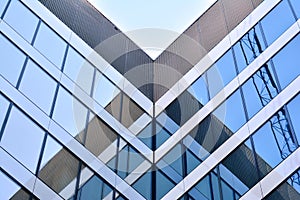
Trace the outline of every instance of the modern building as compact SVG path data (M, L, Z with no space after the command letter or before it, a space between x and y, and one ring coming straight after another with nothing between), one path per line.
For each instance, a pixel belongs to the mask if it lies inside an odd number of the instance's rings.
M217 0L187 29L154 60L141 49L127 33L123 33L87 0L0 0L0 189L0 199L179 199L207 199L211 200L256 199L300 199L300 75L300 0ZM136 30L142 35L154 30ZM162 35L172 34L166 30L160 30Z

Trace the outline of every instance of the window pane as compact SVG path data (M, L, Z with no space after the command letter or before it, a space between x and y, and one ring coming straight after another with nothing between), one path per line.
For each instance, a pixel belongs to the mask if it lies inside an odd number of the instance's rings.
M207 83L206 78L203 77L205 76L201 76L198 80L189 87L188 92L192 94L202 105L204 105L208 102L209 98L208 93L208 87Z
M94 176L86 182L82 187L79 192L78 198L79 200L96 199L104 199L112 190L110 186L109 186L105 183L99 178L96 176Z
M151 182L151 172L148 171L139 179L131 186L136 190L144 197L148 200L150 200L152 195L151 194L151 185L156 185Z
M11 2L7 11L4 17L4 20L16 30L23 37L29 42L31 42L35 32L39 19L28 9L21 2L17 1L11 1Z
M1 75L15 86L16 86L18 78L25 60L25 55L18 49L9 41L2 35L0 35L0 47L1 45L0 52L0 58L1 62L0 66L0 73Z
M234 199L234 194L232 189L223 181L221 181L222 192L223 198L224 199L229 200L233 199L232 200Z
M0 18L7 4L8 0L3 0L1 1L0 2Z
M89 63L78 53L72 48L69 48L63 72L66 74L77 84L89 94L90 94L90 92L93 80L94 71L94 67Z
M11 199L18 190L20 190L20 187L14 182L3 173L0 170L0 186L1 190L0 195L0 199Z
M72 181L76 181L77 173L78 173L79 161L71 154L59 144L50 136L48 134L45 149L42 160L42 166L38 173L38 177L57 193L61 192L67 185L69 192L75 191L75 184L69 185Z
M263 174L263 175L270 171L273 168L282 160L280 153L279 148L277 145L275 136L271 128L270 123L267 123L254 134L253 137L254 145L256 153L258 157L258 163L262 163L260 169ZM285 141L277 141L281 144ZM263 166L266 169L262 169ZM282 136L276 135L280 137Z
M9 104L9 103L4 97L0 95L0 129L1 127L6 114Z
M267 42L269 45L275 41L280 35L292 25L295 21L290 8L288 4L287 0L284 0L271 11L261 22L266 38ZM273 23L276 22L275 24Z
M94 90L93 97L101 106L106 107L120 92L120 90L113 84L103 75L97 71L94 85Z
M280 84L283 90L290 82L300 74L299 52L300 48L300 35L298 35L282 50L272 59L274 63L276 72L279 79Z
M239 90L238 90L232 95L221 105L213 112L218 118L218 119L222 121L223 116L225 115L224 125L230 130L234 133L235 132L246 122L244 110L242 103L241 95ZM224 109L224 104L226 107L226 112Z
M295 98L287 105L289 113L292 123L293 127L297 137L298 143L300 142L300 125L299 121L300 117L300 95L299 95Z
M63 59L66 48L66 43L51 29L46 25L42 23L39 29L35 42L34 41L34 46L44 55L54 64L59 68L61 69Z
M67 131L74 137L76 136L84 129L86 121L87 111L86 107L85 107L76 99L69 93L64 89L60 86L59 90L53 115L53 119L57 122Z
M48 75L38 66L30 60L29 60L25 70L24 75L21 81L20 87L20 91L26 95L31 100L35 103L44 111L48 114L49 114L51 109L52 103L54 97L56 86L56 82Z
M291 3L295 12L296 12L297 18L300 18L300 1L298 0L291 0Z
M44 136L44 131L38 127L27 117L15 108L13 108L9 117L3 136L1 140L1 146L9 152L13 156L34 173L35 173L36 168Z

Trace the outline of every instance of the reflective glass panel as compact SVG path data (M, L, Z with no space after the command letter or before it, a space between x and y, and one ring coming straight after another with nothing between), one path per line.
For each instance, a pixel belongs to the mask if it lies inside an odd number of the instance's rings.
M46 25L43 22L40 27L36 38L34 42L34 46L45 56L54 64L60 69L61 69L63 58L65 53L66 47L67 44L63 41L63 39L58 36L55 32Z
M88 62L77 52L72 48L69 48L64 67L63 71L66 74L77 84L89 94L90 94L90 92L93 80L94 71L94 67Z
M45 149L42 159L42 164L40 170L39 168L38 176L40 179L56 192L58 193L64 190L64 189L68 189L68 192L73 194L75 190L75 184L71 183L77 180L76 179L79 167L79 161L71 154L59 144L49 135L47 137Z
M189 86L188 92L192 94L202 105L204 105L208 102L209 98L208 87L207 83L207 79L203 77L205 77L206 76L201 76L195 83L194 82L190 88Z
M291 101L287 106L290 117L292 122L293 128L296 134L298 142L299 144L300 138L300 125L299 121L300 117L300 95L299 95Z
M30 44L32 40L39 20L32 12L19 1L14 0L13 2L12 0L7 11L5 14L4 19L7 23L11 26L23 37L24 37Z
M44 136L44 131L37 126L26 116L17 109L13 107L10 114L4 133L1 140L1 146L9 152L13 156L34 173L35 173L36 168L39 157Z
M300 50L300 35L298 35L286 46L272 59L274 63L278 78L282 89L286 87L290 82L300 74L299 52Z
M77 200L97 199L104 199L112 190L110 186L105 183L99 178L97 176L93 176L92 178L87 181L88 182L84 184L79 191Z
M0 199L9 199L14 196L14 194L21 188L18 185L9 178L3 173L0 170L0 186L1 190L0 195Z
M241 95L239 90L237 90L234 94L230 96L227 100L214 111L213 114L218 117L219 120L223 121L224 125L233 133L237 131L246 121L244 110L242 103Z
M212 66L211 66L205 74L205 77L209 88L209 92L210 98L212 98L228 83L236 76L235 64L234 63L232 52L230 49L226 54L225 54Z
M298 0L291 0L291 5L292 3L293 8L296 13L297 18L300 18L300 1Z
M284 0L271 11L261 22L265 36L266 36L267 43L270 45L272 43L286 30L295 22L295 20L293 16L287 0Z
M257 155L257 160L260 165L259 169L260 169L261 173L264 175L277 165L277 164L281 162L282 158L281 159L280 149L281 147L277 145L278 141L280 145L284 145L284 142L282 136L278 134L276 136L276 132L273 132L270 123L267 123L261 128L253 135L253 139L254 143L255 151Z
M85 128L87 113L87 108L84 106L76 99L62 87L60 87L59 90L55 106L53 115L53 119L57 122L67 131L74 137L78 135Z
M9 103L1 94L0 97L0 129L1 127L6 114L9 104Z
M93 98L102 106L105 107L120 93L120 90L114 85L103 75L99 72L97 70L96 74L94 86Z
M7 4L8 0L3 0L1 1L0 2L0 18Z
M56 82L37 65L33 62L34 61L29 60L26 67L20 86L19 90L23 93L32 101L39 106L42 110L48 114L49 114L51 109L56 87Z
M16 86L19 76L25 60L25 55L18 49L8 40L2 35L0 35L0 47L1 45L0 52L0 58L1 62L0 66L0 73L1 75L15 86Z
M285 181L282 183L274 190L263 199L268 200L280 199L289 200L300 199L300 171L298 171L291 175L287 181Z

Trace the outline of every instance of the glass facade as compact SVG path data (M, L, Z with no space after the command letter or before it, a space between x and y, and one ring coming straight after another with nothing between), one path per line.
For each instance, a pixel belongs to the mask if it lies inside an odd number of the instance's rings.
M199 62L170 88L145 82L151 77L156 78L154 73L148 73L152 66L157 67L153 60L150 64L126 52L119 58L108 60L109 55L114 56L116 51L122 51L122 44L131 45L123 34L118 46L102 51L103 46L94 47L91 41L107 37L113 37L117 28L106 24L110 22L85 1L85 7L76 11L80 15L92 17L91 28L97 19L103 22L103 33L92 37L76 24L67 8L63 9L62 2L67 5L69 1L59 1L1 0L0 5L0 193L0 199L194 199L216 200L255 199L298 199L300 190L299 158L300 127L298 123L300 118L300 64L298 57L300 50L300 4L298 0L264 1L248 0L243 3L237 1L237 6L250 6L255 11L239 10L245 19L235 26L226 9L227 0L218 0L207 12L224 12L226 27L231 27L217 46L208 48L204 58L199 55ZM151 94L159 93L161 88L165 92L159 100L153 101L141 92L146 90ZM123 60L133 66L124 66L128 73L120 74L117 65ZM202 35L202 26L195 34L192 25L184 34ZM189 51L188 47L176 40L173 47ZM207 21L215 17L204 14L195 23ZM176 57L170 55L168 62L176 65L180 64ZM147 75L133 70L141 68L146 71ZM163 77L167 80L173 77ZM141 86L136 85L141 81Z

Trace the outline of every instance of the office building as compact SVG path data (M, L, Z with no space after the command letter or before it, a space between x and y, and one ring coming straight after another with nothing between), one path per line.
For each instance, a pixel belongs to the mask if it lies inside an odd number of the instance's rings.
M0 199L207 199L211 200L250 199L300 199L300 122L300 60L300 0L215 0L204 13L154 59L130 37L130 33L124 33L87 0L0 0ZM173 35L170 30L156 30L154 37ZM152 34L153 29L135 30L139 35ZM149 45L148 51L156 51L158 47ZM182 10L182 16L189 11Z

